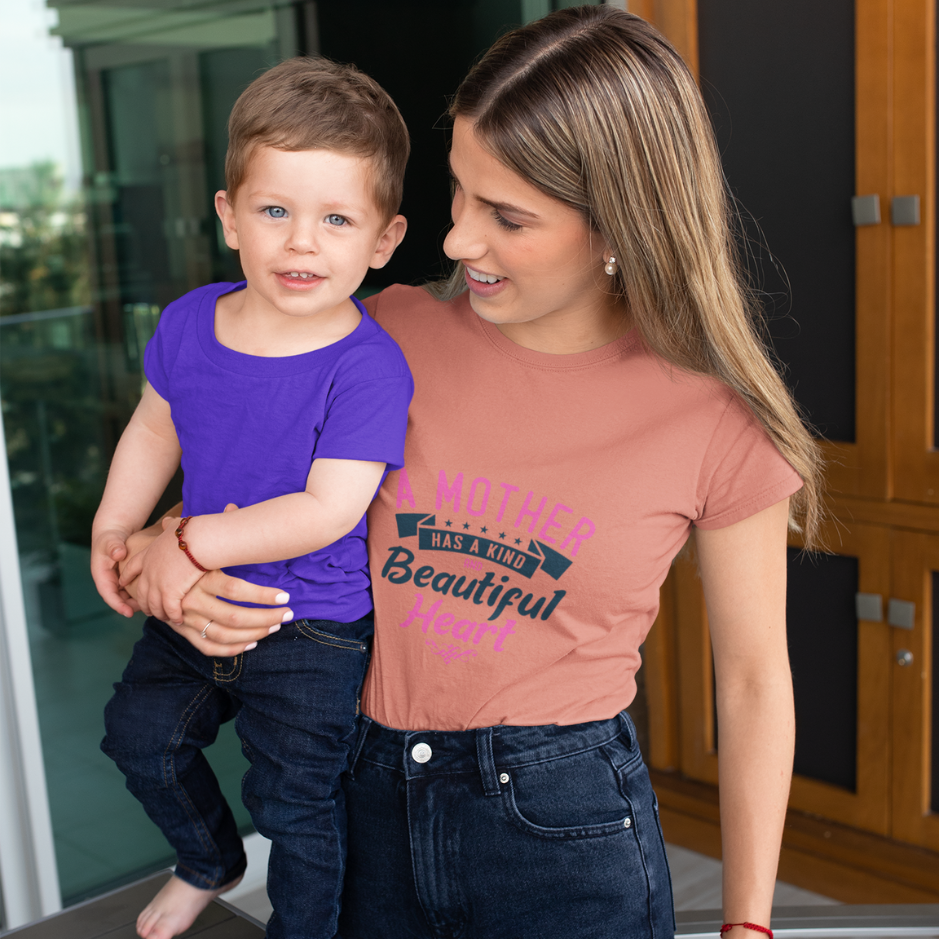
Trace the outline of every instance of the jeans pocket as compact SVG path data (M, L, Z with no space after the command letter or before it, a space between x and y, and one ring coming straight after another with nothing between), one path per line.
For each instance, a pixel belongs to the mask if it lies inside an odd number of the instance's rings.
M368 642L355 636L345 637L336 634L335 629L345 624L328 621L300 619L293 622L301 634L314 641L329 646L367 654L369 649Z
M600 749L536 764L517 767L504 775L502 799L509 821L518 828L530 834L549 839L584 839L629 833L633 825L633 810L629 799L620 790L614 771Z

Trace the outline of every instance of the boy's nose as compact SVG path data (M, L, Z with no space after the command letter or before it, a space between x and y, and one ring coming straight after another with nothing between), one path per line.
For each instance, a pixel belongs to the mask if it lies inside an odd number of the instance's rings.
M317 248L317 241L312 225L296 225L291 227L286 244L287 248L296 252L305 253L316 252Z

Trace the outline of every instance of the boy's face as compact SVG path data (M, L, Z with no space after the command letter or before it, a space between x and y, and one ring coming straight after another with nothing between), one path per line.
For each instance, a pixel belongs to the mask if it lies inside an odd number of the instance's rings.
M228 247L238 250L247 285L245 300L261 312L295 317L321 316L324 320L348 306L348 297L358 288L368 268L383 268L402 239L407 224L401 215L387 222L374 200L368 178L370 167L368 159L329 150L286 151L260 146L251 157L245 177L232 203L225 192L216 193L216 208L221 219Z

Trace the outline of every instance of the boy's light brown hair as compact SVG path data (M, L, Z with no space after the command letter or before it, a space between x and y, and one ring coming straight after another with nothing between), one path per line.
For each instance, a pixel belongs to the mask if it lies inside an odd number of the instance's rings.
M372 163L369 174L373 197L388 221L398 212L402 198L404 173L410 147L406 125L391 97L372 79L351 65L340 64L321 57L296 57L282 62L253 81L235 103L228 124L229 141L225 164L226 188L232 202L245 177L251 156L258 147L266 146L288 151L322 149L368 158Z

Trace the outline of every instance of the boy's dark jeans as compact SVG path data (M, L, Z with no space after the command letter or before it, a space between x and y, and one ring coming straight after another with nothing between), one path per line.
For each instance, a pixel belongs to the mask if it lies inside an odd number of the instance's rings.
M221 660L203 655L164 623L151 617L105 712L106 736L101 745L126 776L126 784L178 853L176 876L201 889L216 889L244 873L246 861L234 819L202 750L215 740L221 723L233 719L250 767L242 782L242 796L258 831L272 841L268 889L274 912L266 931L270 939L333 937L336 932L346 853L346 817L340 776L348 767L355 736L359 695L366 667L373 622L370 617L352 623L300 620L290 623L246 653Z

